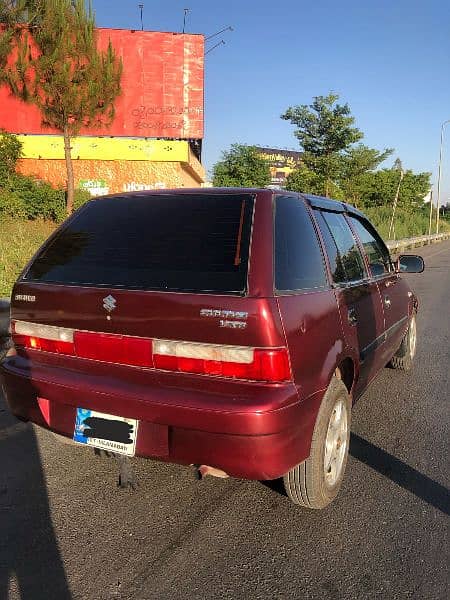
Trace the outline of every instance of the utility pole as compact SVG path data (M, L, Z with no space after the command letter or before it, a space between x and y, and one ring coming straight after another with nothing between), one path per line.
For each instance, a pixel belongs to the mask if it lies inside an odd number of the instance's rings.
M394 219L397 206L400 188L402 180L404 176L404 174L403 170L400 170L400 179L398 184L396 193L393 205L393 209L392 214L389 230L388 237L389 240L392 239L391 237L394 227Z
M429 224L428 235L431 236L432 222L433 202L433 192L431 189L430 194L430 205ZM431 243L430 239L429 241L429 245Z
M441 126L440 146L439 161L438 173L437 194L437 201L436 224L436 234L440 233L439 232L439 227L440 205L441 184L442 166L443 147L444 135L444 129L446 124L450 123L450 119L443 122Z

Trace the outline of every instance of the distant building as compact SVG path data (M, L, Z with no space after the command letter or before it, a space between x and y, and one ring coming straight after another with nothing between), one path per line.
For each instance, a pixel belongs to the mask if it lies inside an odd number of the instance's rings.
M301 164L302 154L301 152L276 148L256 147L256 148L260 155L268 161L271 175L271 186L283 187L286 181L287 176Z

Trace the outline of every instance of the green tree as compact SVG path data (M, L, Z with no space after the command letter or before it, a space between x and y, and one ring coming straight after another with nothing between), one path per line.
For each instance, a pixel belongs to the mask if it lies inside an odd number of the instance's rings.
M324 179L304 165L301 165L290 173L289 173L286 179L285 186L287 190L320 195L322 192L324 183Z
M395 166L390 169L383 169L373 172L367 172L361 178L358 191L363 208L391 206L399 183L399 168ZM398 204L399 208L414 210L422 207L424 198L430 189L431 183L430 184L431 173L426 172L418 173L414 173L410 170L406 170L402 179L399 192Z
M294 132L304 152L302 159L304 164L311 170L324 180L322 192L328 197L333 182L338 178L341 167L341 152L347 149L364 137L359 128L353 127L354 119L351 115L348 104L341 105L337 103L339 95L331 93L326 96L315 96L311 105L290 106L280 118L290 121L297 128Z
M0 189L6 186L10 179L15 173L17 162L21 156L22 152L22 144L18 138L14 135L0 130Z
M339 185L347 201L358 207L361 200L360 192L363 175L374 170L385 160L392 154L393 150L389 148L382 151L367 147L363 144L360 144L346 149L341 156L341 171L339 177Z
M255 147L241 144L233 144L230 150L222 152L222 159L213 166L213 185L220 187L263 187L269 184L271 180L269 165L265 159L260 155Z
M110 42L106 51L98 51L94 16L90 2L86 9L85 0L30 0L16 3L0 0L0 14L6 15L6 29L0 40L0 82L6 83L13 95L38 107L42 116L42 124L60 130L64 137L65 155L67 174L67 214L72 213L74 198L74 178L71 151L71 138L79 133L82 127L109 126L114 117L114 103L120 92L122 65Z
M0 220L5 217L11 217L15 219L26 219L33 220L40 218L48 220L59 221L63 220L65 214L64 191L53 187L48 183L31 176L26 176L16 171L16 165L22 154L22 144L18 137L9 133L0 130ZM90 194L84 190L76 190L74 202L75 209L90 199Z

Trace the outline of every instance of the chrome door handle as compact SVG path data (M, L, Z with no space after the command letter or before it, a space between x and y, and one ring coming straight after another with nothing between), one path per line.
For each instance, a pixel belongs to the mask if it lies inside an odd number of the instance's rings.
M385 295L384 299L384 303L387 308L390 308L391 304L391 298L390 300L389 296Z
M348 311L348 320L351 325L356 325L357 323L357 319L356 310L353 308L349 308Z

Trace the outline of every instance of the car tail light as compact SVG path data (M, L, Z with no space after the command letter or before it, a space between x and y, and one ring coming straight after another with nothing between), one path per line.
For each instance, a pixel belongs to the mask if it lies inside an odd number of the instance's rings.
M68 355L74 355L74 330L66 328L51 326L20 321L12 321L12 332L13 340L16 345L31 349L41 350Z
M159 340L154 340L153 354L155 368L172 371L197 373L201 374L262 381L283 381L291 379L288 354L286 348L269 349L259 349L247 347L217 345Z
M13 324L13 339L16 345L30 349L75 356L98 361L144 367L175 372L217 376L228 378L270 382L290 381L292 377L287 348L256 348L244 346L224 345L156 339L83 331L16 321Z

